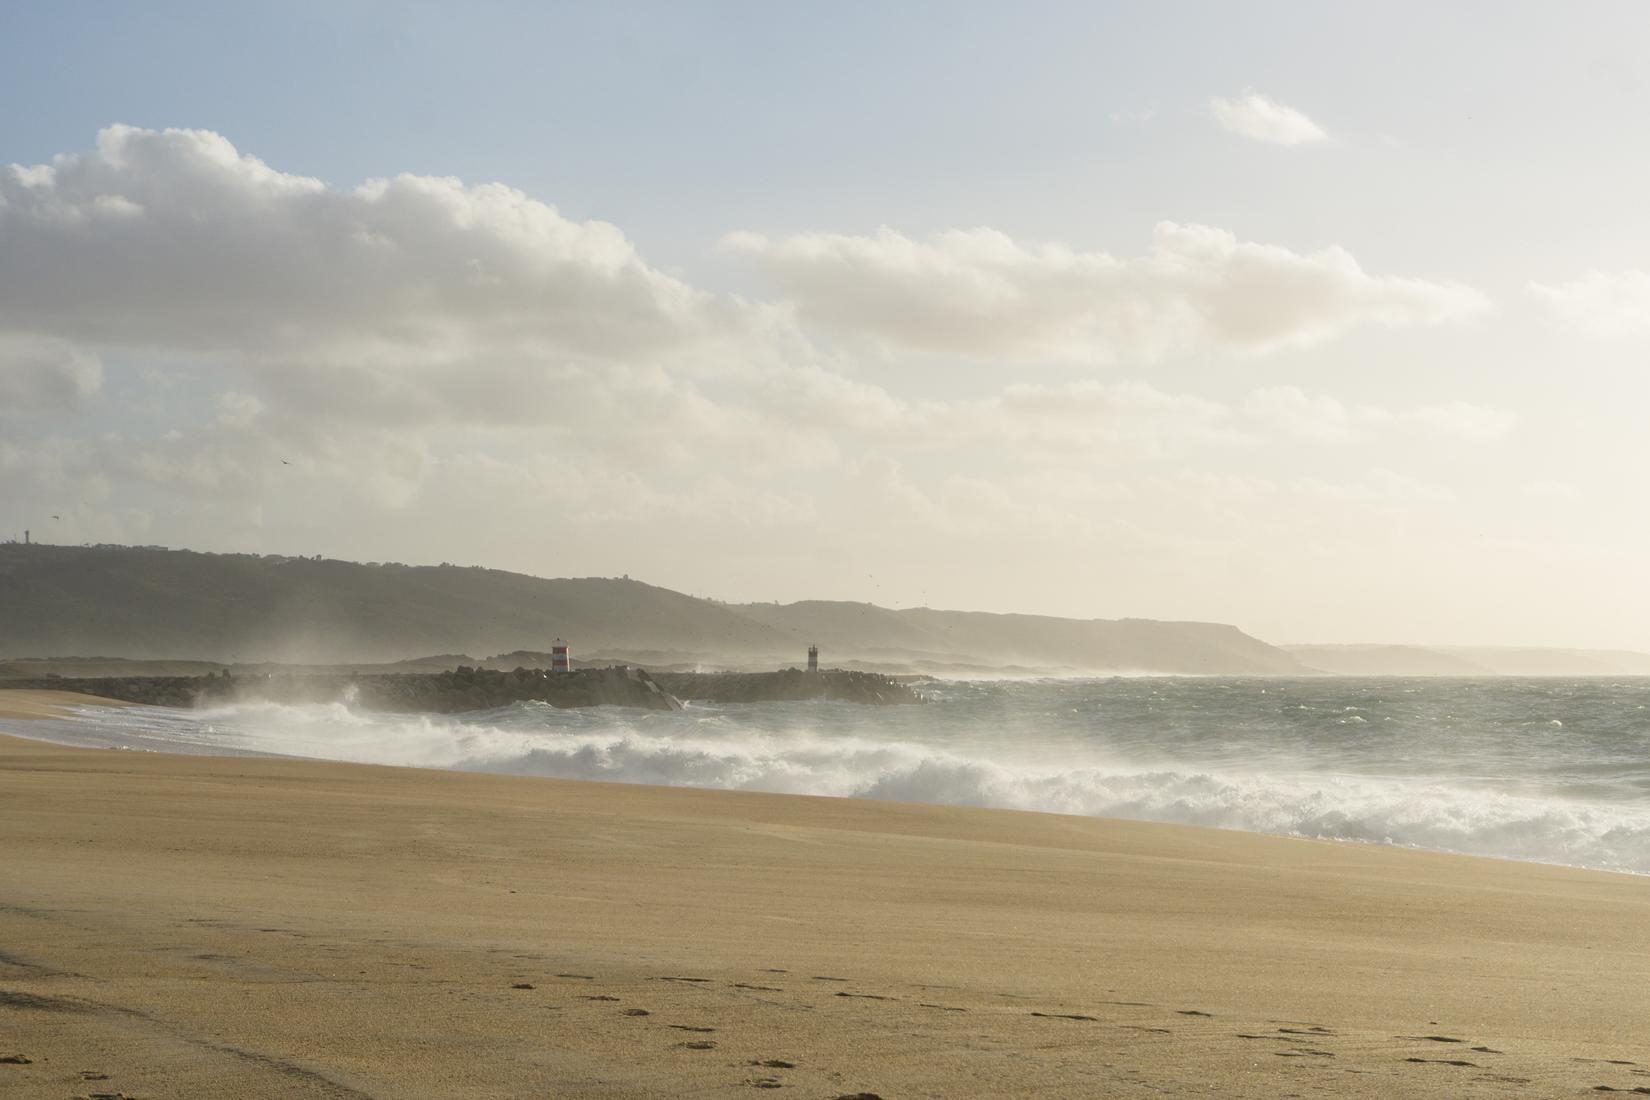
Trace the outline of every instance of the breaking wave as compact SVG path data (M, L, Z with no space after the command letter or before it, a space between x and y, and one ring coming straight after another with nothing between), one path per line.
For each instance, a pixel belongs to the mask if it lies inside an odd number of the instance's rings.
M15 731L109 747L237 754L270 754L588 780L894 800L1079 814L1401 846L1650 874L1650 777L1628 765L1631 745L1589 755L1553 718L1518 718L1517 729L1492 739L1502 755L1485 752L1481 725L1417 723L1417 714L1333 699L1266 707L1271 725L1251 713L1246 724L1221 726L1243 717L1231 710L1188 725L1185 706L1149 708L1064 706L1113 688L1105 682L961 689L924 708L869 708L828 704L697 707L675 714L602 709L563 711L532 703L456 717L365 714L341 705L249 704L208 711L82 709L78 718ZM1184 687L1129 688L1162 700ZM1391 733L1395 713L1424 737ZM1535 739L1568 737L1569 756ZM1433 743L1431 759L1416 759L1414 745Z

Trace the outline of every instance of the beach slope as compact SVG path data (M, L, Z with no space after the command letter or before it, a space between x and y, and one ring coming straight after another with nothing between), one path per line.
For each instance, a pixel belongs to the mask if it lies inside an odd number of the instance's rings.
M173 1097L740 1097L757 1087L799 1097L1120 1096L1588 1096L1650 1088L1650 881L1630 876L1168 826L960 808L597 784L270 759L229 759L78 749L0 737L0 1060L0 1097ZM11 698L12 712L52 704Z

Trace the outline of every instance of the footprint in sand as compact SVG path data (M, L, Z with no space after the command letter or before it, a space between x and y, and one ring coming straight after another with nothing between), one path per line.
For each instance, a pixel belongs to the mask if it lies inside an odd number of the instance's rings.
M1432 1059L1417 1057L1408 1057L1403 1060L1408 1063L1427 1063L1463 1067L1469 1067L1478 1068L1476 1064L1469 1061L1456 1059Z
M695 1033L711 1033L717 1030L713 1027L685 1025L666 1025L672 1029Z
M1176 1010L1178 1014L1191 1017L1201 1017L1212 1018L1213 1014L1211 1013L1199 1010Z
M1643 1086L1623 1089L1604 1085L1598 1085L1593 1087L1592 1091L1617 1093L1650 1095L1650 1086Z
M752 1060L749 1064L755 1066L770 1068L788 1069L797 1067L795 1063L789 1061L778 1059L770 1059L766 1060Z
M679 1044L687 1049L694 1050L709 1050L714 1049L717 1045L715 1041L707 1040L696 1040Z
M532 990L536 987L532 983L524 982L518 982L512 984L511 988L517 990Z
M1410 1041L1426 1041L1455 1044L1464 1043L1463 1039L1440 1035L1401 1035L1394 1038Z
M589 980L594 980L593 976L573 973L558 973L555 977L566 979Z
M732 983L732 988L756 991L765 991L782 992L783 988L745 983Z
M1052 1013L1033 1011L1029 1014L1034 1017L1064 1019L1080 1021L1099 1022L1097 1017L1080 1014Z
M609 995L587 995L582 999L598 1002L618 1002L620 998Z
M650 1011L640 1008L623 1009L623 1015L629 1017L645 1017L650 1015Z

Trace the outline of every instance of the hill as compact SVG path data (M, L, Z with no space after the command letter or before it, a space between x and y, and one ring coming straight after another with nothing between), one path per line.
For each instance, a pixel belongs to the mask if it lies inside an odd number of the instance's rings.
M766 604L741 605L737 608L756 620L801 640L817 642L829 652L911 666L913 670L954 665L963 658L982 668L1035 669L1053 673L1150 672L1290 675L1303 672L1300 662L1288 654L1224 624L1143 620L1082 620L1045 616L917 609L894 610L861 603L806 601L788 605Z
M450 566L366 565L341 561L121 547L68 547L0 545L0 657L83 655L246 662L271 661L298 663L393 661L433 653L490 653L516 649L544 650L556 636L577 640L585 650L646 643L684 653L737 655L781 652L790 642L760 623L712 602L635 581L599 578L550 580L496 570Z
M904 672L1032 673L1159 672L1211 674L1299 674L1297 659L1224 624L1085 619L918 609L892 610L867 604L815 601L792 604L729 605L622 578L548 579L477 567L404 565L117 546L77 547L0 544L0 659L71 656L250 663L339 664L404 661L439 652L451 658L417 663L435 668L464 662L463 654L542 653L558 635L573 642L576 657L600 656L656 666L770 667L801 662L811 641L824 647L826 664Z
M1565 676L1569 677L1650 675L1650 654L1629 651L1494 647L1427 647L1408 645L1347 644L1343 645L1291 645L1282 647L1312 669L1336 675L1410 677L1450 676L1471 677Z

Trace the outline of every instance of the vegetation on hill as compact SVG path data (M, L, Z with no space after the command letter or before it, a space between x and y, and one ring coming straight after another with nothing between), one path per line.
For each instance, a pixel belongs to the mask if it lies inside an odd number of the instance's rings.
M547 579L483 568L345 562L328 559L205 553L150 547L72 547L2 544L0 556L0 659L73 655L235 663L342 664L407 661L432 670L448 662L423 659L427 654L503 653L509 668L545 651L556 636L571 641L575 660L592 653L657 667L773 668L799 663L808 644L818 642L830 663L890 671L1070 674L1137 671L1200 674L1297 674L1304 670L1295 657L1228 626L1208 623L1073 619L917 609L892 610L867 604L817 601L730 606L624 578Z

